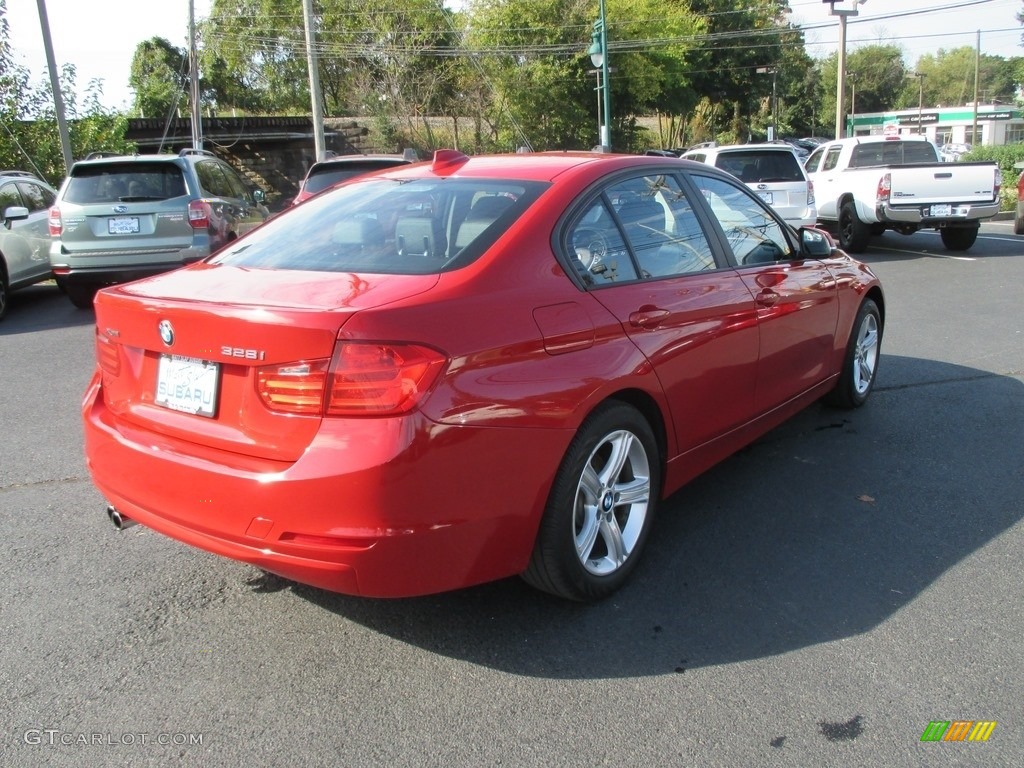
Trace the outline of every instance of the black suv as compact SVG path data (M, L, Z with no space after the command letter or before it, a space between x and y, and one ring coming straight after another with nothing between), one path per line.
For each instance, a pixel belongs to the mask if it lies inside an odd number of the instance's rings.
M49 214L49 233L53 237L48 258L57 282L76 306L88 309L98 288L170 270L206 257L227 243L263 222L269 216L263 191L253 191L230 165L206 151L186 149L177 155L165 154L88 158L74 164Z

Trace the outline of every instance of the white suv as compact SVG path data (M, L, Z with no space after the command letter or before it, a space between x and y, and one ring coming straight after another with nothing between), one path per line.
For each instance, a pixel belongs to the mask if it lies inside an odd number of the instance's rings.
M714 166L734 175L776 210L792 227L813 226L818 219L814 196L813 185L790 145L783 143L753 144L717 146L700 146L683 153L681 157Z

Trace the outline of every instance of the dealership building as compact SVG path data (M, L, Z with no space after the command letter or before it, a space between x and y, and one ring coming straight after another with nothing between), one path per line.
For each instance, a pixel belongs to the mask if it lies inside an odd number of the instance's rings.
M886 112L849 115L847 119L847 136L882 135L903 135L923 133L937 145L964 143L974 145L994 146L1024 142L1024 110L1010 105L978 105L976 110L973 104L960 107L917 108Z

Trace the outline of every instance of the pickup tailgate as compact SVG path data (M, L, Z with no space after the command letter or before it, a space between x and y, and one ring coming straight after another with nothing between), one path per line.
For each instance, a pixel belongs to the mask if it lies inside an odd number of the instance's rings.
M996 165L991 163L938 163L925 165L890 166L891 182L890 200L893 205L949 203L971 203L992 202L996 196Z

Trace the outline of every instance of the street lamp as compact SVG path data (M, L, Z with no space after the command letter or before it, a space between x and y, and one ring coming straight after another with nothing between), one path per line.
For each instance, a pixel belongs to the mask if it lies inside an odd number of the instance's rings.
M599 9L599 19L593 24L592 44L588 52L594 67L600 70L598 81L599 96L603 87L604 123L601 122L601 110L598 111L599 141L603 151L611 151L611 133L610 129L611 121L609 70L605 0L600 0Z
M772 93L771 110L772 122L768 132L768 141L772 141L776 139L777 123L777 104L776 91L777 67L758 67L755 71L759 74L772 74Z
M830 5L830 14L839 17L839 46L837 76L837 100L835 129L836 139L842 138L843 129L845 124L844 117L846 50L846 32L847 16L857 16L859 7L867 0L821 0Z

